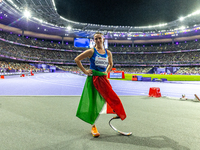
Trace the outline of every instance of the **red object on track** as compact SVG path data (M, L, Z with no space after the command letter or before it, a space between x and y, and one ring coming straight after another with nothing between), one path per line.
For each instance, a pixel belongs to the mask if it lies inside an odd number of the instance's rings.
M149 97L157 97L155 98L160 97L161 97L160 88L158 87L150 87L149 92Z

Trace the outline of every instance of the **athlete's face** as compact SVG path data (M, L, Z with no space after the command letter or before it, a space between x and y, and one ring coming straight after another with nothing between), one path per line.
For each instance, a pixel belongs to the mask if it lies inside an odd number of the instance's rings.
M103 35L99 34L95 34L94 37L94 41L96 45L103 45L104 40Z

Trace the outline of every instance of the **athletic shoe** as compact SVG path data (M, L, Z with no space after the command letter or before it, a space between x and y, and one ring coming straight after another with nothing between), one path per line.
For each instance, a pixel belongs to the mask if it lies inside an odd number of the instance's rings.
M100 135L100 134L97 129L95 125L93 125L91 131L92 135L95 137L99 137Z

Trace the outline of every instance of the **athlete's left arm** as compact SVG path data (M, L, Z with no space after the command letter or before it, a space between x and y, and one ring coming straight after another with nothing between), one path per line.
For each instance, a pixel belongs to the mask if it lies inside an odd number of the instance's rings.
M113 65L112 53L108 50L107 49L108 59L108 66L105 73L107 73L112 69Z

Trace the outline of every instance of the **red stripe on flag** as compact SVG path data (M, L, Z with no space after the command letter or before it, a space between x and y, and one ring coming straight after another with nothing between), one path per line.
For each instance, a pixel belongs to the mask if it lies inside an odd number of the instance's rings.
M116 113L121 119L122 120L124 120L126 118L126 114L124 110L123 106L120 99L117 95L113 90L111 85L109 81L106 77L106 75L102 76L93 76L93 83L95 87L97 90L110 106Z
M116 114L113 109L112 109L108 103L106 103L107 105L107 114Z

